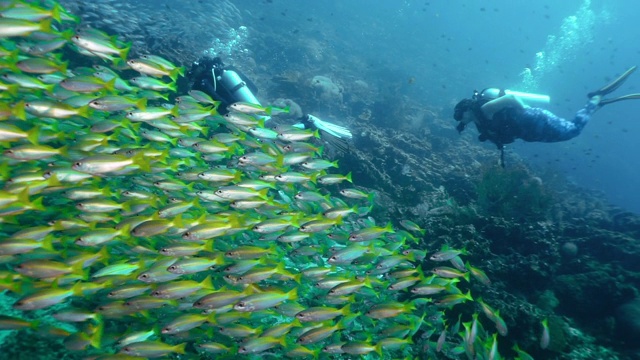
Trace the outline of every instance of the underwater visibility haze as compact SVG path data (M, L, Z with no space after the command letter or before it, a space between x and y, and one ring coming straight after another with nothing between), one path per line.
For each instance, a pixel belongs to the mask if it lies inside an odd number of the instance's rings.
M453 107L476 90L493 87L551 96L547 109L569 119L587 102L587 94L602 87L639 62L637 3L630 0L506 1L369 1L249 0L145 1L0 0L0 359L485 359L640 359L640 189L636 158L640 101L621 101L598 110L578 137L558 144L517 142L506 146L504 167L494 144L480 142L475 127L458 134ZM239 101L231 105L199 88L201 66L216 57L243 76L237 89L251 89L260 103ZM638 92L640 77L635 73L616 91L615 96Z

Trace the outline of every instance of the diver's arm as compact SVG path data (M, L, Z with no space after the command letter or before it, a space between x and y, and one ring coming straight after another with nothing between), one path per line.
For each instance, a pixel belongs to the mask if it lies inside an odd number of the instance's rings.
M517 96L511 94L509 95L505 95L484 104L481 108L483 112L488 119L491 119L495 113L505 108L511 107L514 108L524 109L525 105Z

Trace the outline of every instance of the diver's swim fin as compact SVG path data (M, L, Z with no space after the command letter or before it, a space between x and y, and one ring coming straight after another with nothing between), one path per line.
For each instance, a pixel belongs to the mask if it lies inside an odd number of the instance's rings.
M640 93L633 93L635 94L630 94L614 98L604 99L601 100L598 105L601 106L607 105L616 102L625 100L629 100L640 99Z
M600 89L593 92L590 92L587 96L590 98L597 95L605 95L610 93L619 88L625 81L638 67L634 65L613 81ZM623 100L625 99L620 99Z

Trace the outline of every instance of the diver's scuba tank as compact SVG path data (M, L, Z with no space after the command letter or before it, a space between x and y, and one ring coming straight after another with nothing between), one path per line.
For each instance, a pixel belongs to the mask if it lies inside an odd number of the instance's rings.
M249 89L246 84L235 71L229 70L222 70L221 74L216 77L216 81L220 83L231 94L239 101L245 102L261 106L260 102L258 100L255 96Z
M235 100L235 102L243 102L250 103L255 105L262 106L260 102L246 84L235 71L223 69L217 77L214 69L213 71L212 69L215 87L220 86L224 87L227 91ZM270 116L256 115L266 121L270 119Z
M473 99L480 100L487 102L505 95L513 95L517 97L523 101L526 105L531 106L537 106L548 105L550 102L550 97L546 95L508 90L496 88L486 88L479 93L476 91L474 91Z

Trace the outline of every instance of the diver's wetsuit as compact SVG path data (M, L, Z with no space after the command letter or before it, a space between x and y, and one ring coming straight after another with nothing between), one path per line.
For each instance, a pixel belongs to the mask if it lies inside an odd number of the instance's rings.
M484 141L488 140L494 143L500 148L518 138L528 142L556 142L568 140L579 135L599 105L589 101L585 106L577 112L573 120L568 120L560 117L545 109L527 106L523 109L513 108L505 108L495 113L492 119L483 118L475 123L480 133L479 140Z

